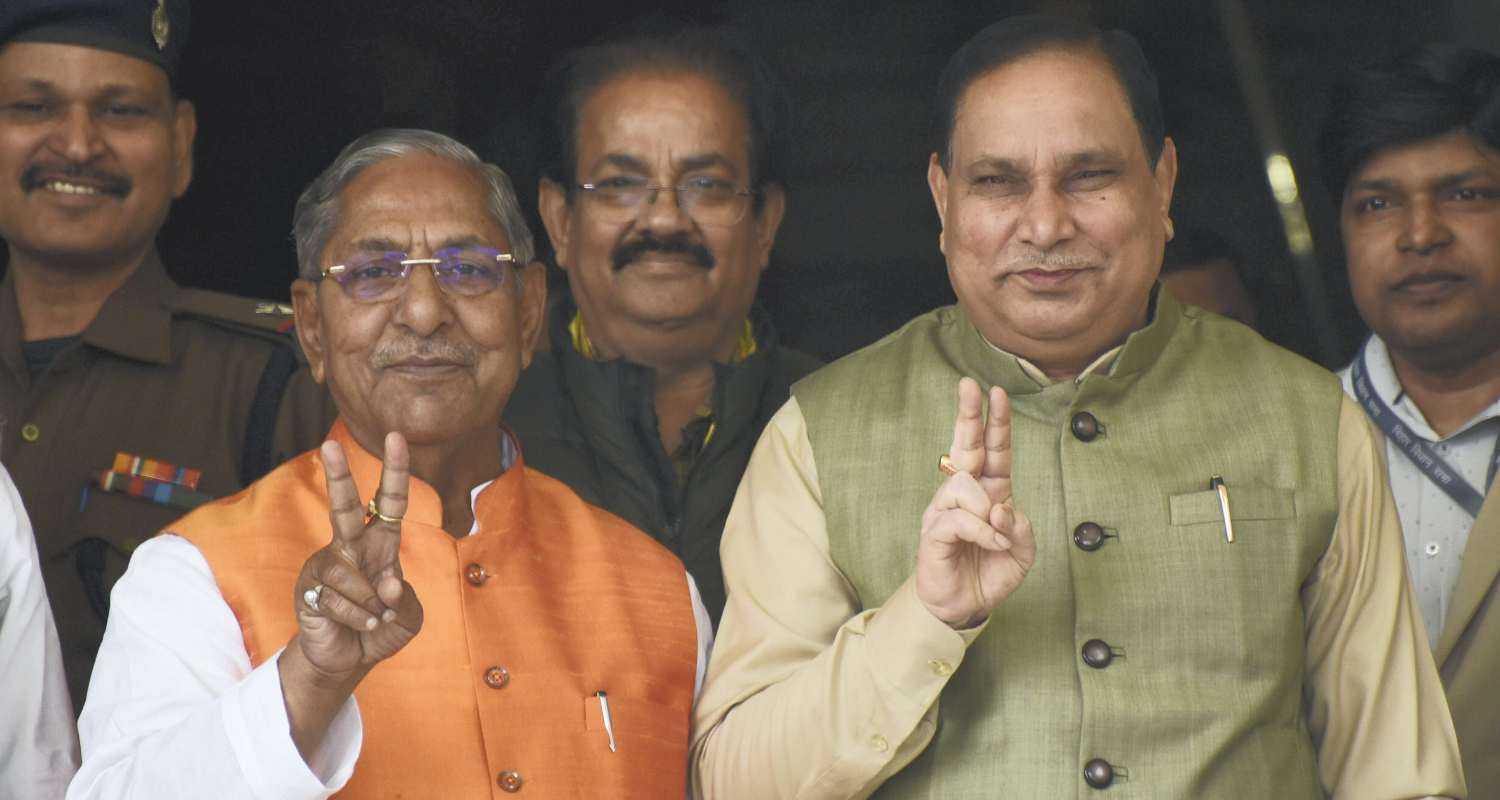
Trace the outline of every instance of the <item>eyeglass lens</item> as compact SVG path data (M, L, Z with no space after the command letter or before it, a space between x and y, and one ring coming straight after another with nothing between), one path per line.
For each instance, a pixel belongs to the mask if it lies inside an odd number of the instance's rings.
M479 296L500 287L505 281L504 254L497 250L477 248L445 248L434 253L434 259L409 259L406 253L392 252L370 254L350 260L334 278L352 299L369 302L388 299L401 293L405 287L412 269L425 264L431 267L440 286L449 293L462 296Z
M651 185L642 178L616 177L589 184L581 184L585 195L593 198L604 213L620 221L637 215L642 205L654 202L670 202L671 198L660 196L664 194L675 194L677 203L685 214L705 225L733 225L742 218L750 198L749 193L739 190L734 183L720 178L706 177L691 178L676 187Z

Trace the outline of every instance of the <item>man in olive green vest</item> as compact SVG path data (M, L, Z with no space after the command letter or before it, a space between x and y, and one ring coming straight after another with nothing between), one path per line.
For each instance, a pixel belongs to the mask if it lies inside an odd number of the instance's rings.
M1150 69L1131 37L1045 17L1022 17L988 27L954 55L938 87L941 139L927 171L958 306L940 309L800 382L760 440L729 518L721 551L730 595L695 721L692 779L700 797L1155 798L1404 798L1466 794L1451 721L1404 573L1400 532L1373 430L1331 374L1271 345L1240 324L1181 305L1157 286L1177 165Z
M1467 780L1473 797L1500 797L1500 698L1493 681L1500 668L1500 618L1494 608L1500 589L1500 505L1494 486L1500 463L1500 55L1436 44L1357 68L1335 89L1321 142L1325 177L1332 195L1341 201L1341 224L1353 297L1372 334L1343 376L1345 388L1384 433L1389 482L1403 527L1409 571L1426 630L1452 709Z

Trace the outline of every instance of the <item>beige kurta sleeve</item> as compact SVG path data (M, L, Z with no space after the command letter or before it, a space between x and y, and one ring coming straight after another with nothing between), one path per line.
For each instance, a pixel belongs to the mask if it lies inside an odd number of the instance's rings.
M935 731L938 695L983 627L957 633L926 611L909 580L878 608L862 609L851 586L831 559L816 469L802 414L794 398L770 420L752 456L728 517L721 547L728 598L703 691L696 708L690 769L695 795L700 798L864 798L922 751ZM919 520L912 520L912 536L918 536Z
M1307 681L1310 704L1309 724L1318 752L1319 771L1324 788L1335 798L1411 798L1429 796L1466 797L1456 739L1447 705L1408 580L1401 527L1387 483L1381 440L1357 405L1345 397L1338 430L1338 518L1329 548L1302 591L1307 615Z

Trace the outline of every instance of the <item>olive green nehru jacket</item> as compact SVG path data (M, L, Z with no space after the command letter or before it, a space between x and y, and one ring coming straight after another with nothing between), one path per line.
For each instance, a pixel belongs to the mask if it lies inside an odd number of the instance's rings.
M1181 306L1158 291L1151 324L1131 336L1110 368L1041 388L1012 357L986 344L957 308L942 309L912 322L904 331L797 384L793 392L805 416L818 471L832 558L868 608L878 606L910 576L916 553L913 531L939 480L934 461L951 443L956 383L964 375L1005 388L1013 401L1014 501L1032 520L1038 540L1038 560L1021 587L1000 606L941 696L941 723L931 746L876 793L892 797L985 796L986 786L1015 797L1089 796L1085 766L1108 767L1111 797L1321 798L1323 793L1304 707L1305 631L1302 589L1330 542L1337 515L1336 443L1342 394L1335 376L1262 340L1247 329ZM1235 540L1229 544L1211 476L1222 476L1230 498Z

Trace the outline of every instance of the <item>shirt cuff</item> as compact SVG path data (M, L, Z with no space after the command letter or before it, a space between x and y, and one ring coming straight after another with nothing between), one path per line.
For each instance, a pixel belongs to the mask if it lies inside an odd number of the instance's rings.
M342 788L351 776L362 746L362 720L352 695L335 716L309 766L302 758L292 740L278 668L279 652L255 669L224 697L223 710L227 736L255 795L261 797L292 798L322 798Z
M988 621L970 629L956 631L933 615L916 596L913 579L908 579L869 620L866 636L872 659L883 679L901 695L924 708L931 705L961 663L967 648L985 629Z

